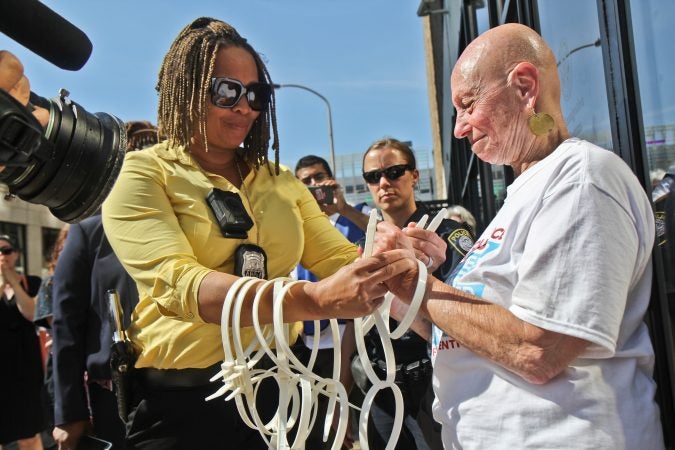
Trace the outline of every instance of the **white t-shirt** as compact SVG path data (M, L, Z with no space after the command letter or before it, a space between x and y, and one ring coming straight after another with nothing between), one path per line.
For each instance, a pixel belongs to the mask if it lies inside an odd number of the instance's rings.
M568 139L550 155L524 172L508 187L505 204L457 269L451 285L504 307L520 319L545 329L588 340L592 345L561 374L544 385L536 385L465 348L435 327L432 338L432 357L434 361L435 417L443 426L444 446L451 449L586 449L663 449L658 408L654 401L655 384L652 378L654 355L643 317L650 298L652 273L651 256L655 231L651 206L645 192L626 164L611 152L579 139Z

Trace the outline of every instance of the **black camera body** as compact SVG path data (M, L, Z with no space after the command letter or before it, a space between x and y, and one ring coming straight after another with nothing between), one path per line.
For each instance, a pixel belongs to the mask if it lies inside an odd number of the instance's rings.
M114 184L121 168L126 150L126 131L122 120L105 113L90 113L68 98L68 92L62 89L57 98L48 100L31 92L29 109L4 91L0 89L0 167L0 181L9 187L9 197L17 196L28 202L47 206L54 216L66 222L75 223L96 212ZM92 45L86 34L37 0L0 0L0 31L45 59L66 70L79 70L91 55ZM45 131L32 114L31 105L43 107L50 112L49 123Z
M54 216L66 222L77 222L95 213L111 189L121 168L126 150L126 135L124 123L115 117L105 113L90 113L68 98L68 91L62 90L58 98L48 100L31 93L31 103L49 109L50 119L45 131L29 110L7 93L0 90L0 165L6 166L0 173L0 182L7 184L11 195L15 195L28 202L48 206Z
M329 185L324 186L308 186L308 188L316 200L320 204L333 204L334 200L334 194L335 186Z
M238 239L246 239L248 235L248 231L252 228L253 222L246 210L239 195L236 193L213 188L206 198L207 202L215 216L220 229L224 237Z

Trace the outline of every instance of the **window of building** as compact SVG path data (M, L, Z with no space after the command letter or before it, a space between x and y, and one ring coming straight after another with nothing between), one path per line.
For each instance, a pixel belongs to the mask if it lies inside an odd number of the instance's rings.
M631 14L636 58L647 161L653 190L651 194L654 205L657 235L656 242L661 252L664 269L666 292L670 299L668 306L671 318L675 318L675 247L675 106L675 80L672 75L673 71L673 64L670 27L675 19L675 3L652 0L632 1L631 2Z
M542 36L551 47L556 57L561 83L561 100L564 117L571 135L587 140L607 149L612 149L613 145L609 117L609 112L599 28L598 9L597 3L584 0L571 0L564 2L553 0L539 0L538 5Z

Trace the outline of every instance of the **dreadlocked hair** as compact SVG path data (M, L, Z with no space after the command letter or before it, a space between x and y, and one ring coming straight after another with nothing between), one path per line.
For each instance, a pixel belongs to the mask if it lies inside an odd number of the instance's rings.
M208 150L206 127L211 84L217 51L222 48L232 46L243 48L251 54L256 64L260 82L272 83L269 73L260 56L247 41L229 24L212 18L202 17L195 20L180 31L164 58L159 74L156 89L159 95L158 118L159 134L166 136L170 145L189 147L190 139L197 134ZM238 151L238 156L247 163L258 168L265 164L269 171L268 151L270 139L270 125L273 133L272 147L275 154L275 173L279 175L279 145L277 128L275 95L272 88L268 106L256 119L249 133L244 140L242 151Z

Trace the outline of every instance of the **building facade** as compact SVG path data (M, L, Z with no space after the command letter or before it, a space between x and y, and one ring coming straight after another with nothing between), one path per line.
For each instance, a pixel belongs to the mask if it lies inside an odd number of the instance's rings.
M7 185L0 185L0 213L0 234L6 234L12 237L20 248L20 258L17 263L17 268L27 274L41 276L45 274L52 247L61 229L65 223L57 219L52 215L47 207L26 202L18 198L6 199L7 191Z

